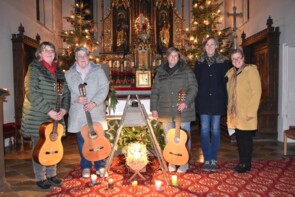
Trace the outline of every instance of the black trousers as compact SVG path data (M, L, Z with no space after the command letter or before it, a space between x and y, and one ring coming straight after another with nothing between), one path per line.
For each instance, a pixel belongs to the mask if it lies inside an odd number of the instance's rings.
M252 157L253 147L253 137L255 133L256 130L243 130L235 129L235 134L237 142L238 149L239 155L239 162L243 164L249 165L251 166Z

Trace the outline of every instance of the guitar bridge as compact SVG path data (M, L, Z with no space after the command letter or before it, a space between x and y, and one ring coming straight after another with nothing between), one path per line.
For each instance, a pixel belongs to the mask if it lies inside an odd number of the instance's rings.
M53 154L57 154L58 153L57 149L56 151L46 151L45 153L46 155Z
M182 154L178 153L169 152L169 154L177 156L180 156L181 158Z
M105 148L103 146L99 146L101 147L98 147L90 149L88 150L91 151L96 152Z

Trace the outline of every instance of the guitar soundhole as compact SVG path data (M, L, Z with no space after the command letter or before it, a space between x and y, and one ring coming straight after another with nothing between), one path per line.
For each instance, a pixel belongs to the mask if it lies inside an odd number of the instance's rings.
M180 141L180 137L175 137L174 141L176 142L174 143L179 143Z
M95 139L97 137L97 133L93 130L94 131L89 132L89 136L91 139Z
M58 137L56 132L51 132L50 138L52 142L53 141L57 140L57 136Z

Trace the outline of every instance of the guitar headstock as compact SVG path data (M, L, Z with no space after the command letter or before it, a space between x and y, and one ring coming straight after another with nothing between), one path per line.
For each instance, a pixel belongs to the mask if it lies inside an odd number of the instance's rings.
M185 92L182 88L178 93L178 104L180 104L184 102L185 100Z
M62 80L58 79L56 83L56 89L57 95L62 95Z
M85 89L86 84L85 83L81 83L80 85L79 83L79 87L78 85L80 94L82 97L86 97L86 87Z

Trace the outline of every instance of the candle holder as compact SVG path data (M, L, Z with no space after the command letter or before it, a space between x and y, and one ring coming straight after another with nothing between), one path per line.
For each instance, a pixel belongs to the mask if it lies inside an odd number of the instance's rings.
M97 175L96 174L92 174L91 177L91 181L92 185L95 185L97 182Z
M155 187L156 191L160 191L158 192L163 191L162 188L162 181L156 180L155 183Z
M132 182L132 190L133 192L137 192L138 186L138 182L136 180Z
M177 175L172 175L171 179L172 185L173 186L175 187L179 185L178 184Z
M109 179L108 182L108 189L113 189L114 188L114 184L113 179Z

